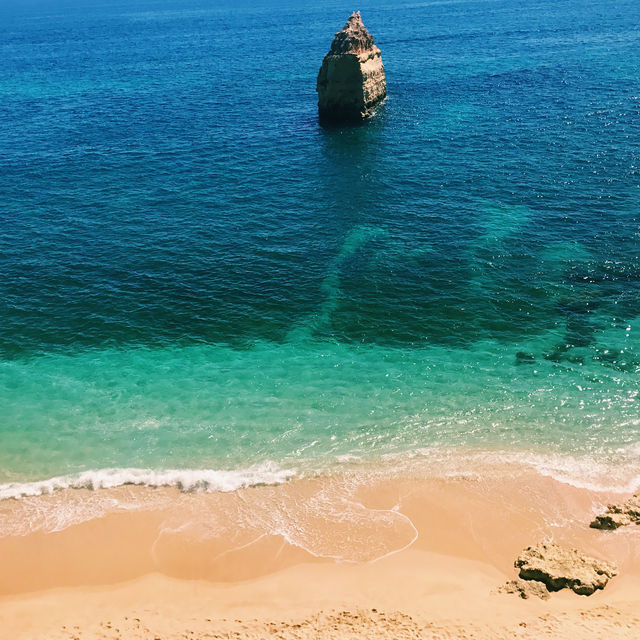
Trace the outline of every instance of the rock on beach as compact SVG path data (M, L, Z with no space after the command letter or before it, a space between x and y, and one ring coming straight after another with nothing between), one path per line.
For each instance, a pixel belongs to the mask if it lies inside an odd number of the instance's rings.
M632 524L640 525L640 494L639 494L620 504L610 504L604 514L599 515L591 522L590 527L595 529L612 530Z
M544 583L534 580L524 580L520 578L516 578L508 581L497 590L501 593L516 594L523 599L528 599L532 597L535 597L546 600L550 597L549 591Z
M534 580L544 583L549 591L558 591L564 588L568 588L580 595L591 595L597 590L605 587L610 578L618 574L614 565L582 554L577 550L563 547L556 544L542 543L525 549L515 562L515 566L519 571L520 578L527 580Z

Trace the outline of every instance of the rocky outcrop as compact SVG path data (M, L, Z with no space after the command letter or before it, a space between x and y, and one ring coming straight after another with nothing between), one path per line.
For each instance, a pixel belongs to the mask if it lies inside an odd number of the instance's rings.
M615 566L588 556L583 555L575 549L564 548L556 544L546 544L542 543L524 550L515 562L515 566L519 571L519 576L525 580L534 580L544 583L549 591L557 591L567 587L579 595L590 595L596 591L605 587L609 579L618 574Z
M318 105L320 122L335 123L358 122L372 115L376 106L386 97L386 82L384 69L379 48L375 46L373 37L364 26L359 12L355 12L349 18L342 30L336 33L330 50L324 58L317 79Z
M624 526L632 524L640 525L640 495L635 495L631 498L623 503L608 505L607 510L604 514L599 515L591 522L590 527L598 529L611 530Z
M545 584L535 580L525 580L518 578L508 581L498 589L499 593L517 594L523 599L527 599L531 597L537 597L543 599L548 599L550 594Z

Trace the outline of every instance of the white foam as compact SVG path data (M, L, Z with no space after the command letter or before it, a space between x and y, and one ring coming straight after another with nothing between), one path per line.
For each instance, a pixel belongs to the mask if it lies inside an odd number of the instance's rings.
M252 486L281 484L295 476L296 471L280 468L271 462L243 469L234 470L187 469L183 470L170 469L157 471L148 469L130 468L112 468L85 471L77 474L54 477L46 480L30 482L0 484L0 500L44 495L66 489L85 489L89 490L108 489L126 485L132 485L154 487L175 487L184 492L228 492Z
M632 493L640 489L640 475L638 471L638 461L622 461L617 464L613 463L602 462L593 457L580 457L553 455L523 455L517 460L532 467L542 475L550 477L565 484L595 492L614 493Z
M574 455L557 453L540 453L499 450L458 451L437 447L416 449L412 452L404 454L391 454L384 459L399 470L420 472L426 465L430 476L449 478L466 478L481 479L485 474L495 472L502 474L509 465L528 468L541 475L550 477L559 482L598 493L632 493L640 490L640 443L635 443L618 449L612 453Z

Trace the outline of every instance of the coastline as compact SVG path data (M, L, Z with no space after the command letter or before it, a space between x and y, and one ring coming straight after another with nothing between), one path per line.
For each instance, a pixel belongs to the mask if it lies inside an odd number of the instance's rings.
M359 637L447 637L468 638L555 637L564 629L580 629L581 637L631 638L640 621L635 613L640 596L640 556L637 527L609 533L588 528L590 518L614 495L569 485L524 468L456 476L374 475L354 482L354 475L338 474L222 493L182 493L170 488L127 487L91 492L76 489L31 499L41 503L68 499L71 491L79 501L98 495L114 504L127 494L148 505L141 509L122 509L54 531L0 538L3 569L0 573L0 627L7 638L62 638ZM544 602L495 592L506 581L514 577L513 560L524 547L549 539L616 563L620 572L603 591L587 597L560 591ZM20 500L4 501L3 509L20 509ZM247 515L255 516L251 527Z
M640 59L637 0L540 1L375 2L348 9L335 2L171 2L37 1L0 4L0 163L0 640L640 640ZM353 116L372 115L365 127L327 123L322 90L324 73L341 76L328 93L343 99L354 82L358 93ZM334 35L352 9L361 8L368 33L355 13L351 28Z

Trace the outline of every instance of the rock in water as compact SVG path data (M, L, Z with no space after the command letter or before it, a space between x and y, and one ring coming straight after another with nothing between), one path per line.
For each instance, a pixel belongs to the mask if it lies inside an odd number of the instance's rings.
M342 30L336 33L330 49L323 61L317 79L318 105L320 122L334 123L358 122L372 115L375 108L386 96L386 82L384 69L379 48L375 46L373 37L364 26L359 12L355 12L349 18Z
M618 574L616 568L610 564L582 554L575 549L568 549L555 544L546 544L542 543L524 550L515 562L515 567L520 570L518 575L524 580L536 580L544 583L549 591L557 591L566 588L570 588L576 593L582 595L590 595L598 589L603 589L609 579Z

